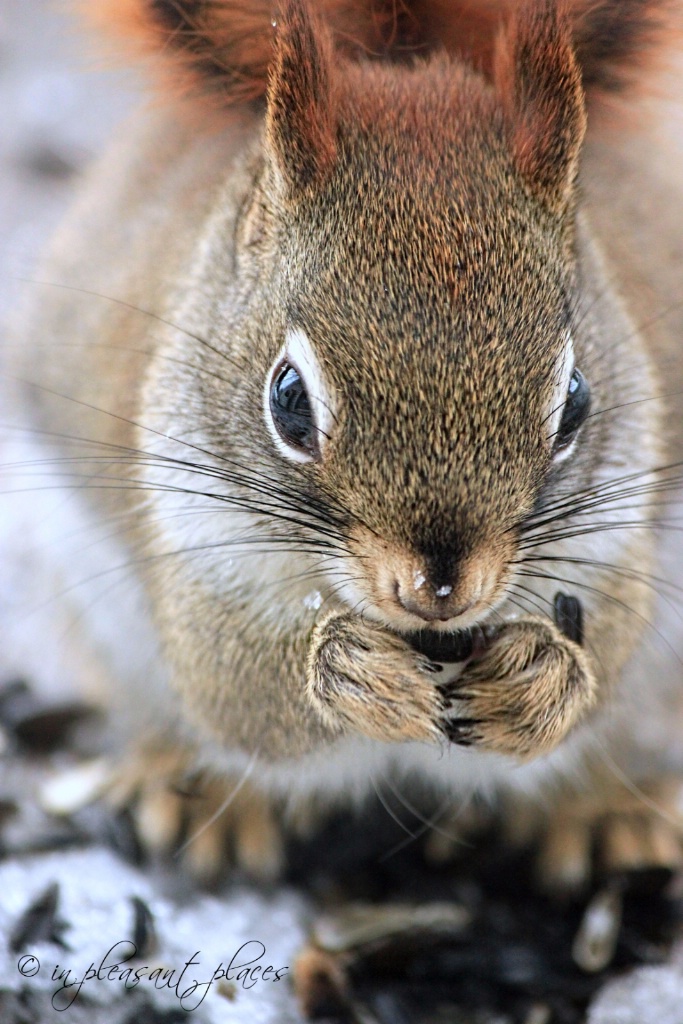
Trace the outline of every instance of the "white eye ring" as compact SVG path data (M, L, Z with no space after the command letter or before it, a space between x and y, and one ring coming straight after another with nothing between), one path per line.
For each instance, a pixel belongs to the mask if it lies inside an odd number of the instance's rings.
M578 432L577 434L570 443L565 445L561 448L557 449L553 454L553 464L556 465L566 460L572 453L575 447L578 436Z
M271 407L271 392L275 378L282 368L283 364L291 364L299 375L305 388L312 412L314 429L316 433L318 450L321 455L336 417L334 399L325 382L321 367L313 350L310 340L303 330L298 328L287 331L284 345L273 364L267 376L263 393L263 407L266 424L273 440L280 453L290 460L300 463L308 463L316 460L316 455L305 448L287 443L274 422Z
M557 361L555 372L555 385L552 393L551 402L545 420L548 439L551 446L557 434L562 418L570 380L575 369L575 358L573 340L569 331L567 331L563 350ZM554 453L553 462L557 463L562 461L570 455L575 443L573 440L570 444Z
M591 392L589 384L579 369L575 367L571 376L563 412L555 439L555 462L563 461L572 451L583 426L590 413L591 403Z

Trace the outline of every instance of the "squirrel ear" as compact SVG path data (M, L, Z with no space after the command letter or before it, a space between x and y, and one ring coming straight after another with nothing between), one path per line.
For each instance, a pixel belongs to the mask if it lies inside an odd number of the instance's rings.
M162 90L168 94L192 98L201 97L208 109L221 113L234 105L261 98L265 92L268 70L273 53L272 4L270 0L155 0L68 0L99 33L104 41L109 37L111 50L118 58L135 55L152 57L161 71Z
M321 66L329 49L328 35L334 38L337 51L351 56L391 54L393 49L407 44L400 31L405 22L412 31L418 23L410 14L410 0L394 0L206 0L62 0L78 11L83 21L92 26L117 62L139 57L151 58L163 95L189 100L194 118L203 108L219 120L235 106L261 99L266 95L276 49L276 30L279 26L281 75L291 74L284 65L299 56L310 59L317 53L321 69L311 65L311 83L325 73ZM315 11L315 33L309 25Z
M562 214L568 208L578 167L578 160L586 126L585 102L580 69L574 51L570 22L565 13L566 5L547 0L531 3L526 0L499 34L494 55L494 83L505 114L515 165L532 188L555 213Z
M683 13L679 0L572 0L572 18L576 50L583 77L583 82L590 99L593 92L614 93L638 78L653 63L668 53L680 53Z
M276 43L267 96L266 132L272 155L289 188L295 192L299 192L322 180L334 162L336 147L336 107L333 74L333 49L330 34L322 24L317 24L305 0L283 0L276 22Z

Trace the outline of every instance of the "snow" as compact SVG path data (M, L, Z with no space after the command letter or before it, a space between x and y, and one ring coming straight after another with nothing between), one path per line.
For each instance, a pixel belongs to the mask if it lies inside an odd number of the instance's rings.
M199 1024L297 1024L300 1020L290 983L295 954L303 939L306 908L302 899L293 892L260 893L244 885L231 887L223 896L196 893L178 899L161 892L158 880L127 864L104 848L93 848L10 860L0 865L0 936L10 936L27 907L57 880L60 888L58 915L67 925L62 936L69 949L63 949L52 942L29 943L15 954L0 943L0 989L20 991L26 985L59 1013L83 1003L92 1004L92 1023L109 1020L103 1009L117 1006L126 996L124 988L133 989L162 1009L183 1008ZM132 896L143 900L152 911L158 943L154 950L135 957ZM231 982L232 1001L219 990L220 980Z

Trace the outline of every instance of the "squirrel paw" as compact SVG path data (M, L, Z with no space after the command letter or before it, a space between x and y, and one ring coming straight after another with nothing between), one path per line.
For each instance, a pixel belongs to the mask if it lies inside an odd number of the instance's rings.
M596 684L586 656L579 645L568 637L551 621L539 618L525 618L506 623L487 634L487 645L482 655L468 664L460 677L441 690L458 712L446 724L445 731L451 742L527 759L547 753L557 746L595 701Z
M439 686L439 668L402 637L375 623L350 614L330 613L315 628L310 645L307 674L309 698L328 725L337 730L353 730L375 739L390 742L408 741L451 742L529 759L554 749L595 699L595 683L586 657L578 645L547 620L529 618L507 623L487 635L488 643L482 655L467 665L457 680Z
M333 729L359 732L374 739L397 742L412 740L439 742L444 740L444 716L449 706L437 685L438 668L399 636L375 623L351 614L332 613L318 623L312 635L307 670L309 697L323 719Z
M107 794L109 802L118 807L130 805L144 846L154 853L167 854L179 849L181 861L195 878L208 882L216 879L229 862L253 878L268 882L279 876L283 863L283 840L271 804L265 796L254 789L240 776L211 776L188 769L188 759L182 752L163 750L138 753L119 771Z
M455 806L437 819L425 843L425 855L432 864L449 863L459 858L465 848L470 849L472 838L499 822L505 842L516 849L534 843L536 851L536 872L539 886L549 894L572 895L588 889L595 873L606 876L652 871L677 872L683 867L683 777L666 775L628 789L613 782L596 781L583 793L566 795L554 801L552 810L521 795L506 797L498 808L477 803Z
M634 787L632 791L616 784L600 792L566 797L540 827L541 842L538 863L538 874L541 885L549 891L574 891L585 887L590 880L594 864L602 874L621 874L654 870L678 871L683 864L683 817L681 810L683 791L683 779L665 776Z
M69 814L100 798L117 811L127 807L131 809L139 837L146 850L157 855L178 854L181 862L198 881L213 882L230 863L259 881L270 881L278 876L283 864L283 838L270 801L239 776L209 776L193 769L191 758L185 750L150 746L130 752L125 760L112 765L102 760L87 763L53 777L42 793L43 808L53 813Z

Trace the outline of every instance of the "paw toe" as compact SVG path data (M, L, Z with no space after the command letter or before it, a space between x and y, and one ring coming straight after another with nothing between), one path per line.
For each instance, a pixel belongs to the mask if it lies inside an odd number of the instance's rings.
M167 854L174 848L181 833L183 817L181 799L173 792L161 785L152 789L142 791L134 810L134 817L139 837L145 848L154 853Z
M654 869L676 870L681 864L681 838L666 820L655 818L653 814L641 814L626 817L610 816L604 823L600 840L600 858L604 870L610 873L633 872Z

